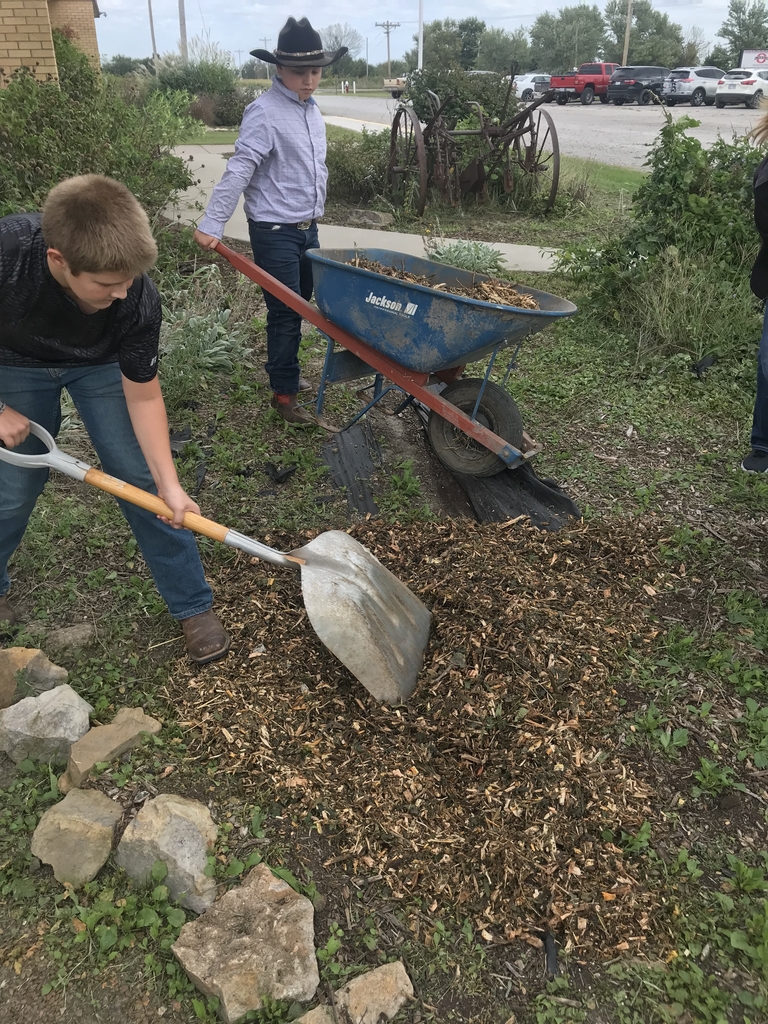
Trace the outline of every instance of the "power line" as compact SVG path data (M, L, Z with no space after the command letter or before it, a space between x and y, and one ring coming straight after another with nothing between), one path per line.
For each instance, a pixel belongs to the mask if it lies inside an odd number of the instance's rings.
M391 77L390 37L390 34L393 29L400 27L400 23L393 23L388 20L383 23L375 23L376 27L380 27L385 31L387 40L387 55L388 77Z

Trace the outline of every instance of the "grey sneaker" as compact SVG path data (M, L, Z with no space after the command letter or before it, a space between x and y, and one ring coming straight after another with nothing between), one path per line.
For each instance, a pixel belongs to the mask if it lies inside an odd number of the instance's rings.
M768 452L753 449L751 453L744 458L741 464L741 468L746 472L755 474L768 473Z
M9 602L7 595L0 595L0 623L6 622L10 625L16 625L19 621L19 617Z

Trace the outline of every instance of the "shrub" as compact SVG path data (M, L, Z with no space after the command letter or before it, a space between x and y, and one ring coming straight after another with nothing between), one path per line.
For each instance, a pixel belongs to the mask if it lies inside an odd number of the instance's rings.
M753 225L751 178L762 154L745 139L719 140L708 151L686 132L700 122L684 116L675 121L665 112L666 121L649 153L650 173L635 195L628 231L599 250L585 246L568 247L561 253L560 266L587 285L587 301L581 305L602 323L614 323L623 334L637 338L637 354L641 358L682 353L699 356L706 352L737 354L749 349L761 332L757 303L749 289L749 269L759 244Z
M517 102L514 94L510 95L505 111L509 84L500 75L470 74L460 69L431 68L412 72L408 76L405 95L411 102L421 122L429 122L433 112L428 92L431 91L437 95L442 103L448 100L442 115L449 128L454 127L456 122L468 116L467 103L471 100L480 104L485 114L492 119L512 116L517 108Z
M257 92L252 88L240 88L211 97L213 110L214 122L215 126L230 127L239 127L246 107L255 99Z
M373 133L364 130L358 135L330 140L326 160L329 174L328 189L328 199L357 202L373 200L384 193L386 186L390 136L388 131Z
M157 78L158 86L167 91L185 91L194 95L201 94L215 95L229 92L234 90L238 79L236 70L230 65L218 60L202 59L185 63L175 56L163 58L157 69Z
M152 216L161 210L177 192L190 186L191 178L184 162L170 152L191 128L185 113L190 97L184 93L152 93L142 109L125 102L111 79L101 80L78 50L59 33L55 33L56 55L61 77L61 89L53 82L39 83L26 68L15 72L0 91L0 216L17 211L39 208L52 187L66 177L86 173L101 173L123 181Z
M483 242L463 240L451 243L435 240L427 241L425 247L429 259L468 271L489 275L504 273L507 269L502 252Z

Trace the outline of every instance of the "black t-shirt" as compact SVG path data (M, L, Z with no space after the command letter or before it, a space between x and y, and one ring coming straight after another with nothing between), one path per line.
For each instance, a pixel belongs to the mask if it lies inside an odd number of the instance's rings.
M158 349L162 312L159 294L147 275L136 277L124 300L116 300L106 309L87 315L53 278L47 263L47 246L42 235L40 213L27 213L0 218L0 365L54 368L102 364L118 360L123 376L136 383L148 383L157 375Z

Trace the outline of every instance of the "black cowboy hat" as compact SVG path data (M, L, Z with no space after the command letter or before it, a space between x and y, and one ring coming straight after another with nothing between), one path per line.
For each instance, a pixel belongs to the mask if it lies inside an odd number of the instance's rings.
M260 60L292 68L323 67L333 64L348 52L348 47L341 47L334 52L324 51L320 35L311 25L306 17L297 22L293 17L289 17L279 34L277 47L273 53L259 48L249 52Z

